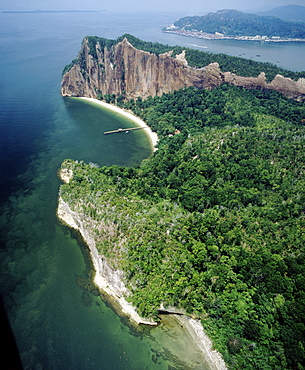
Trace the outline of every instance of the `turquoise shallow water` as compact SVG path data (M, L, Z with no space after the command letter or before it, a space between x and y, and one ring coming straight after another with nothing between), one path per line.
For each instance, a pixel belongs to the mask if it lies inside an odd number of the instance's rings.
M104 165L117 164L131 166L152 154L148 139L141 130L124 135L103 136L103 131L131 125L126 119L100 109L78 99L61 98L59 91L62 67L74 58L85 35L96 35L113 38L127 32L146 39L173 44L179 43L169 35L167 42L159 28L177 19L178 15L113 15L102 13L83 14L0 14L0 166L1 170L0 185L1 216L0 257L1 270L0 281L1 292L25 369L187 369L187 365L181 363L181 359L186 360L190 369L204 369L203 361L186 335L171 324L157 329L137 331L116 315L108 304L102 300L90 282L92 277L92 267L86 247L74 232L60 224L56 218L57 195L60 183L56 173L61 163L66 157Z
M168 342L172 342L172 338L165 337L158 328L157 341L148 330L136 331L114 313L110 306L103 301L91 282L92 274L92 266L87 249L77 234L60 224L56 219L57 193L60 182L57 177L57 170L63 157L71 157L100 164L114 163L132 165L147 157L151 152L148 139L144 134L104 136L102 131L132 124L125 119L117 118L78 99L63 99L63 113L56 112L55 127L40 145L41 149L32 159L26 172L22 177L25 187L16 192L5 206L1 219L1 228L6 231L5 246L2 250L2 270L6 272L2 275L1 288L5 297L10 319L25 368L80 369L100 368L107 369L166 369L178 362L173 352L166 350ZM68 124L61 125L65 116Z
M3 274L1 281L2 290L23 363L25 368L80 369L154 369L181 368L174 352L168 350L167 342L173 347L180 338L163 335L159 328L152 333L146 329L138 331L129 326L127 322L119 318L107 303L103 301L91 282L92 274L92 266L87 249L76 233L61 225L56 218L57 195L60 182L57 176L57 171L63 158L73 158L103 165L115 164L134 165L151 154L150 142L143 132L137 131L128 134L105 136L102 131L119 127L130 127L131 122L121 117L95 107L80 99L59 98L57 107L54 111L52 126L43 137L35 140L36 152L29 156L29 162L26 171L18 177L18 183L24 185L13 193L8 202L4 205L1 220L1 228L6 231L1 257Z

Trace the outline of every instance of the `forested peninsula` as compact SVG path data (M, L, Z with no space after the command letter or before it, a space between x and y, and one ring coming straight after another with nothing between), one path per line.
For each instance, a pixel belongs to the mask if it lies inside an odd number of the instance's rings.
M117 166L103 167L69 159L62 164L61 173L67 174L68 181L60 187L60 200L69 206L71 211L81 215L100 255L112 268L122 272L120 276L130 294L126 298L142 317L150 318L157 321L160 308L172 308L201 321L203 328L230 369L304 369L305 322L305 257L304 253L305 231L305 104L286 97L280 92L266 88L237 86L227 83L201 88L197 86L186 86L166 92L164 86L161 94L132 96L136 82L131 81L132 90L125 82L125 90L121 91L117 81L113 81L108 90L101 90L102 85L79 87L82 92L129 110L146 122L159 135L158 150L138 166L130 168ZM90 44L93 39L87 38L85 51L64 71L63 84L65 90L74 73L81 71L86 82L95 76L95 81L99 81L94 57L106 76L108 67L99 59L101 48L111 62L113 72L121 60L121 71L128 75L123 58L118 59L115 49L117 44L113 40ZM196 60L220 61L222 56L188 51L184 55L178 47L176 55L184 56L177 62L178 69L188 55L196 55ZM142 42L146 62L151 60L149 56L170 51L168 46ZM271 79L280 72L276 66L251 61L249 69L270 74ZM244 61L224 56L232 68L242 68ZM293 81L302 76L282 70L282 74ZM149 71L150 62L145 65L147 74L153 76L156 71ZM181 73L171 66L173 79ZM116 93L110 89L117 85ZM245 66L244 74L250 73Z

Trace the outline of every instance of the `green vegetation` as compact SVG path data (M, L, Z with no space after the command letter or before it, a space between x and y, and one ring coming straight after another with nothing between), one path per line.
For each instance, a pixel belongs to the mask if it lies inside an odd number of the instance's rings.
M129 34L125 34L114 40L111 40L95 36L88 36L84 39L88 40L88 45L90 49L90 55L97 61L96 47L102 52L105 46L109 51L115 45L126 37L131 44L137 49L150 52L158 55L173 50L173 57L186 49L186 58L190 66L200 68L214 62L218 62L222 71L225 72L229 71L245 77L257 77L261 72L265 72L267 80L271 82L277 73L297 81L298 78L305 78L305 72L294 72L286 70L270 63L257 62L252 60L229 56L225 54L215 54L178 46L172 46L143 41ZM69 71L74 64L78 63L81 67L84 73L86 73L86 65L84 52L81 52L71 63L64 68L63 74Z
M78 63L78 58L74 58L76 59L72 60L72 62L65 66L62 72L62 76L63 75L67 72L77 63Z
M226 54L214 54L200 51L193 49L186 49L186 58L190 66L195 67L202 67L214 62L218 63L222 72L231 72L244 77L257 77L261 72L265 72L266 78L268 82L271 82L277 74L279 74L285 77L290 78L294 80L305 77L305 72L294 72L286 70L271 63L267 62L259 62L248 59L230 56Z
M134 168L114 166L103 167L66 160L61 167L73 169L73 181L61 186L60 194L72 207L88 217L100 251L116 266L126 271L126 281L133 294L130 299L143 316L156 316L160 304L176 306L201 319L205 329L231 369L304 369L305 353L305 255L304 251L305 237L305 107L274 92L251 91L224 85L213 91L199 90L188 88L158 97L125 101L119 98L119 103L144 119L160 136L158 149L151 158Z
M203 16L190 16L182 18L175 22L174 25L182 29L191 30L195 30L210 33L220 32L227 36L254 36L258 35L271 37L276 36L284 38L305 38L305 24L284 21L278 18L270 16L260 16L253 14L249 14L234 10L221 10L214 13L210 13Z

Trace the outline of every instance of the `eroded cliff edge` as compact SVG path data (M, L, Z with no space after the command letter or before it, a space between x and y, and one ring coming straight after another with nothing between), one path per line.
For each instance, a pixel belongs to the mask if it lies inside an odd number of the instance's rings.
M92 260L96 273L94 281L99 288L114 299L119 305L121 311L137 324L157 325L157 322L140 317L134 308L126 299L130 294L123 281L124 272L117 269L113 269L108 263L106 258L98 253L94 236L92 232L95 222L83 213L72 209L71 206L60 197L59 196L57 212L57 217L68 226L78 231L88 246ZM65 183L69 183L73 176L73 170L66 168L61 168L59 175L60 179Z
M137 49L126 38L111 47L103 46L97 41L95 45L89 44L88 38L84 39L78 56L75 63L72 63L71 68L63 75L60 93L64 96L83 96L93 98L97 98L99 94L110 94L121 95L128 99L133 99L139 97L158 96L185 87L194 86L198 88L213 89L225 83L250 89L273 90L280 92L286 97L300 101L305 101L305 79L301 78L297 81L278 75L268 84L264 71L257 77L243 77L230 72L222 72L218 63L213 63L201 68L190 67L187 62L184 53L174 56L172 52L168 52L158 55Z
M126 300L131 293L125 284L125 276L122 270L113 268L108 262L106 257L98 253L94 232L95 221L83 212L75 209L60 196L58 200L57 216L64 224L78 231L81 235L84 241L88 246L96 274L95 275L94 282L98 288L109 296L116 307L123 315L128 317L133 322L137 324L154 325L158 325L155 321L141 317L131 303ZM205 360L208 365L210 370L227 370L226 365L220 353L213 349L213 344L209 338L205 333L200 320L191 318L192 317L174 313L180 311L173 308L170 312L161 305L161 311L172 313L178 323L186 329L197 346L199 350L203 353ZM62 166L59 172L59 176L64 183L69 183L73 177L73 169Z

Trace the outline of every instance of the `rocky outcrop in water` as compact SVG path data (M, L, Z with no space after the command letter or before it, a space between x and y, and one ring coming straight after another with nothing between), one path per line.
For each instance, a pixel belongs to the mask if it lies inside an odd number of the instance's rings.
M123 95L128 99L140 97L145 98L149 96L160 96L165 93L186 87L193 86L200 88L213 89L225 83L250 89L269 89L281 92L285 96L300 101L305 101L305 79L301 78L297 81L277 75L272 82L267 83L263 72L257 77L242 77L230 72L221 72L218 63L212 63L202 68L195 68L188 66L184 53L173 57L172 52L156 55L145 51L139 50L132 46L126 38L109 48L103 47L97 42L93 49L85 37L76 63L62 76L61 95L66 96L83 96L93 98L97 98L99 94L108 94Z

